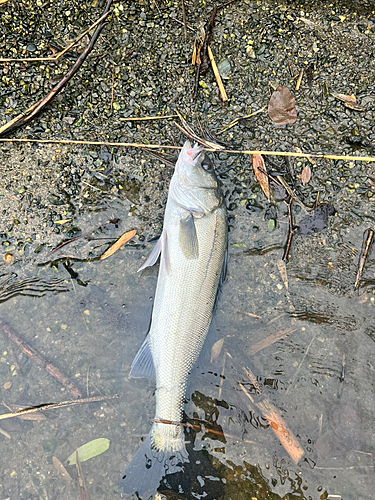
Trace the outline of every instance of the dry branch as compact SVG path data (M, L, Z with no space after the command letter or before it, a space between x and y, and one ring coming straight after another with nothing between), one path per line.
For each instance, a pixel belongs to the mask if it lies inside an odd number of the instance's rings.
M79 69L93 48L99 36L105 25L105 21L104 19L97 27L89 43L72 67L58 84L43 98L28 109L31 110L28 114L27 112L22 113L0 128L0 137L8 134L12 131L28 123L48 105L51 101L66 85ZM108 13L113 0L107 0L107 4L104 11L103 15Z

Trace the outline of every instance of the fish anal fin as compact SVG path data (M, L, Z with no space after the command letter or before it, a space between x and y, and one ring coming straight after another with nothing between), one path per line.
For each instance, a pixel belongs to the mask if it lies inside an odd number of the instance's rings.
M199 254L198 240L193 216L190 213L188 216L181 219L179 227L179 243L180 247L184 254L186 258L190 259L194 259L198 258Z
M144 264L139 268L137 272L139 272L143 270L148 267L152 267L156 262L161 252L162 248L162 239L163 235L161 235L161 236L155 245L153 249Z
M150 338L149 333L146 338L135 357L131 366L130 377L135 378L147 378L155 382L156 377L154 364L151 351Z

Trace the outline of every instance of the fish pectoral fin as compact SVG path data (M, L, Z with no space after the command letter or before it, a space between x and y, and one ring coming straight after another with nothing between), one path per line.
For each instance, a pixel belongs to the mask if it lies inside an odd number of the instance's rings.
M149 333L146 338L135 357L131 366L130 377L135 378L147 378L153 381L156 381L156 376L154 364L151 351L150 338Z
M191 259L196 259L199 255L199 251L197 235L193 216L190 214L186 217L180 219L179 232L179 243L180 247L184 254L186 258Z
M139 272L143 270L148 267L152 267L156 262L161 252L162 246L162 239L163 235L161 235L161 236L154 247L144 264L139 268L137 272Z

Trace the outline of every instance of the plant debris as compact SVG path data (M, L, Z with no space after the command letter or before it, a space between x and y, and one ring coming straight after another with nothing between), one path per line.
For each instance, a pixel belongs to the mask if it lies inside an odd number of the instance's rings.
M297 119L297 113L295 107L295 99L292 93L287 87L283 86L279 86L273 93L269 101L268 108L268 114L270 118L276 125L281 126L295 123Z
M110 443L109 439L105 438L97 438L83 445L75 450L65 461L70 465L76 465L76 455L78 452L79 460L82 462L86 461L105 452L109 447Z
M305 166L302 171L301 176L301 181L304 187L310 180L311 178L311 169L309 165L305 165Z
M101 261L107 258L112 255L116 252L124 245L134 237L136 233L136 230L132 230L125 233L105 252L102 255L99 260Z
M318 206L312 214L307 215L300 221L295 233L299 235L310 235L314 233L319 232L326 228L329 220L329 216L332 216L336 214L336 210L332 204L323 204Z
M264 161L260 154L252 154L252 163L255 175L268 201L270 201L270 197L268 177Z

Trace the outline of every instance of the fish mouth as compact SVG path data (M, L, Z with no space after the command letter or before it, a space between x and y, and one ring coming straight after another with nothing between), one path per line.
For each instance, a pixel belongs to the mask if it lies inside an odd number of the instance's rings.
M195 150L196 148L196 152L192 155L192 159L195 163L196 162L198 158L202 153L204 150L204 148L203 147L198 145L199 144L195 144L193 148Z

